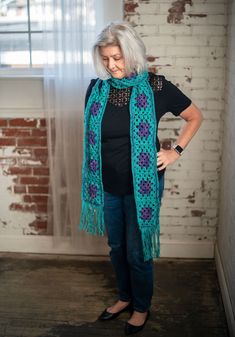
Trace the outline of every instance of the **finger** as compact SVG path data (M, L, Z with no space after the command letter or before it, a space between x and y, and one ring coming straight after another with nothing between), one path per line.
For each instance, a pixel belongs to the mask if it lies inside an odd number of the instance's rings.
M164 156L159 156L157 159L157 163L163 163L167 161L167 158L163 155Z
M163 170L166 166L164 165L166 164L162 163L157 166L158 170L159 171Z
M168 162L164 161L166 162L163 162L159 165L157 166L158 170L158 171L162 170L166 168L168 164Z
M160 159L161 160L157 160L157 166L163 165L164 161Z

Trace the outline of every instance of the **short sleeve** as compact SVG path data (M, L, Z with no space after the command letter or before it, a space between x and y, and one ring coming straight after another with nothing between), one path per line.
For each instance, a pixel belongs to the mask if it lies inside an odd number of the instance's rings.
M192 102L177 86L173 84L169 81L164 78L163 83L163 87L162 89L164 93L164 97L166 101L166 105L167 111L171 112L172 113L176 116L177 116L188 107L189 107Z

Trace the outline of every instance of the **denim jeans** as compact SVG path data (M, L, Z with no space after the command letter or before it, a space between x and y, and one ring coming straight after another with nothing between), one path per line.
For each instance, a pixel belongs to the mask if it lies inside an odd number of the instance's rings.
M141 235L137 222L136 207L134 196L133 194L122 196L115 196L106 192L104 194L104 215L106 230L108 238L108 244L110 248L110 256L112 265L115 273L119 295L119 299L123 301L132 301L134 310L140 312L145 312L150 308L153 291L153 260L144 261L143 254ZM159 192L161 198L164 187L164 174L159 180Z

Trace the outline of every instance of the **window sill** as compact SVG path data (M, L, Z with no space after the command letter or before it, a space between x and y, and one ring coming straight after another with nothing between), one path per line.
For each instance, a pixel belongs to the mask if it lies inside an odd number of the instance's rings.
M22 68L20 69L0 69L0 78L38 78L42 78L44 77L43 70L42 68L34 69L27 69Z

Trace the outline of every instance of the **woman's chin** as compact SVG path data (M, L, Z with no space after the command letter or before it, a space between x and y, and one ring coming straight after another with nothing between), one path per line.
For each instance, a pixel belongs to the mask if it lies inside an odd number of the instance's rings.
M113 78L121 79L125 77L125 73L121 72L117 71L119 72L112 72L111 75Z

